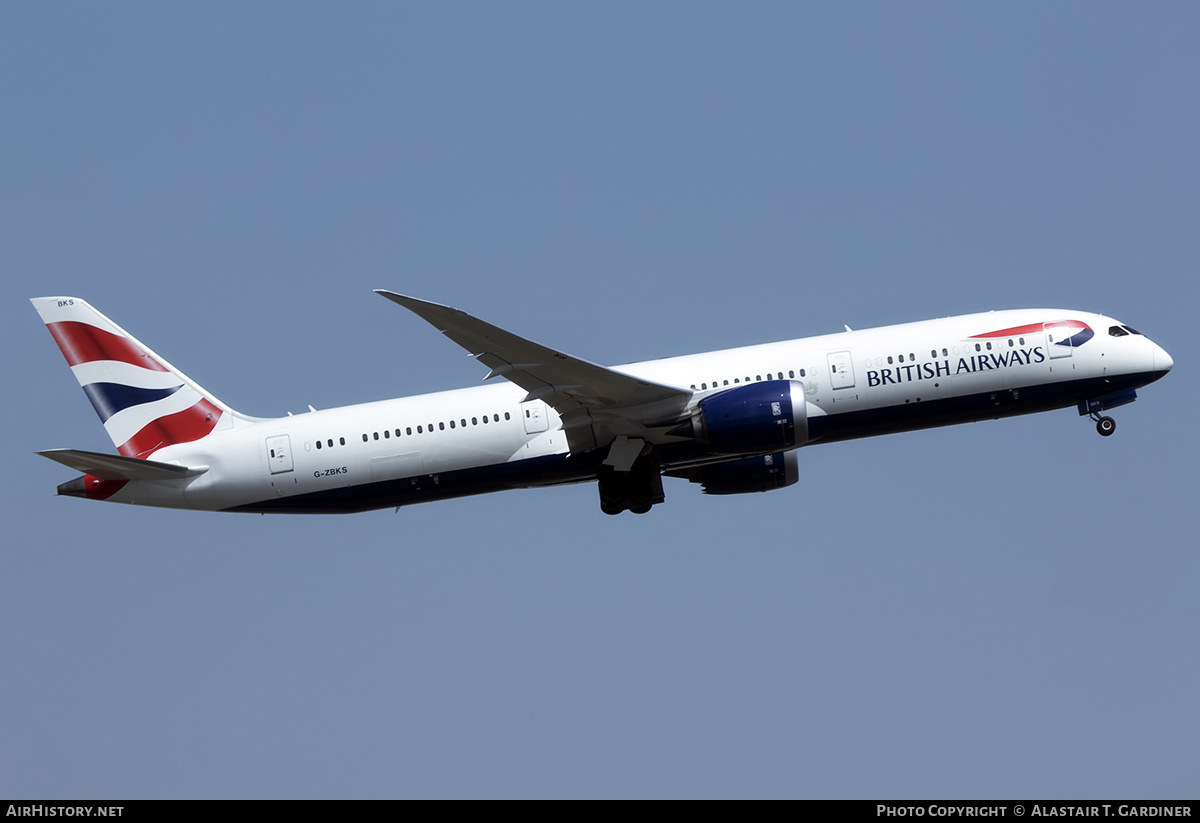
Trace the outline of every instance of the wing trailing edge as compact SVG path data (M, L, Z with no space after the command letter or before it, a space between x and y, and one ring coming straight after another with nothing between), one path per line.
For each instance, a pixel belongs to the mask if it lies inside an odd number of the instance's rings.
M690 390L638 378L538 344L479 319L457 309L380 289L376 293L418 315L490 369L485 380L500 376L528 392L523 400L542 400L558 412L573 452L607 447L619 436L643 437L653 442L661 439L652 429L677 423L692 397Z

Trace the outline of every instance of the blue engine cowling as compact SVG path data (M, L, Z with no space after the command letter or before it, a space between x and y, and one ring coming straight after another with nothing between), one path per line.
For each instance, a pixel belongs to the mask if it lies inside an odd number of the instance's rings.
M794 381L776 380L754 383L714 394L700 401L690 421L675 429L671 433L690 434L695 440L708 446L714 451L735 454L788 450L804 444L808 438L806 403L802 384Z
M795 450L724 462L695 468L671 476L682 476L694 483L702 484L704 494L723 495L763 492L785 487L796 483L798 479L798 454Z

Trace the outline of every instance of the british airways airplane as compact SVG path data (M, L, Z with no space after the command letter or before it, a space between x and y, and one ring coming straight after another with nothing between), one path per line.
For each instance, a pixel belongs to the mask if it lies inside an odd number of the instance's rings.
M489 385L271 418L252 418L229 407L80 298L46 297L32 300L120 454L60 449L37 452L84 474L57 487L62 495L148 506L260 513L346 513L504 490L597 481L602 511L643 513L664 500L663 475L700 483L707 494L761 493L797 482L801 446L1072 407L1095 420L1100 435L1112 435L1116 422L1100 413L1136 400L1136 390L1164 376L1174 365L1166 351L1130 327L1106 316L1074 310L1038 309L997 311L757 345L612 367L600 366L530 341L453 308L382 290L376 293L417 314L487 366Z

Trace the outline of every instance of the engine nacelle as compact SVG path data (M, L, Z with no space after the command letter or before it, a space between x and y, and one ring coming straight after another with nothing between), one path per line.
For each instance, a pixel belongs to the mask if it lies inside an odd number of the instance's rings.
M744 453L791 449L808 442L808 431L805 396L802 384L794 381L775 380L754 383L714 394L700 401L690 421L672 430L671 434L689 435L717 452Z
M798 455L796 451L790 451L740 459L701 467L691 470L686 475L691 482L702 484L704 494L722 495L763 492L792 485L798 481Z

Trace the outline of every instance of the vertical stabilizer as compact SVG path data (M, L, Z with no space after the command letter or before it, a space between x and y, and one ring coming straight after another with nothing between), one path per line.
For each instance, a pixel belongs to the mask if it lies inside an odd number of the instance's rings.
M218 428L231 426L236 413L83 300L70 297L44 297L31 300L121 455L143 458L168 445L199 440Z

